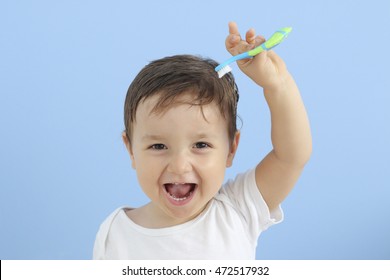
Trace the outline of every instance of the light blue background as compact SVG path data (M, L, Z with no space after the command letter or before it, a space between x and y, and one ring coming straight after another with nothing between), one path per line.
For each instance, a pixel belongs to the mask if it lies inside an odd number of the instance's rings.
M313 155L296 187L284 203L285 221L265 232L260 239L257 259L390 259L390 124L390 38L390 2L381 0L363 1L326 0L320 1L208 1L31 1L1 0L0 8L0 259L91 259L94 238L99 225L110 212L122 205L138 206L148 201L139 189L125 149L121 141L123 104L128 85L141 68L151 60L169 55L186 53L203 55L221 61L229 57L224 47L228 21L236 20L242 33L252 26L267 38L279 27L293 26L293 33L276 50L284 59L299 85L311 122L314 145ZM241 93L239 112L243 120L241 144L233 167L228 170L227 178L254 166L271 148L269 114L261 91L234 66L234 70Z

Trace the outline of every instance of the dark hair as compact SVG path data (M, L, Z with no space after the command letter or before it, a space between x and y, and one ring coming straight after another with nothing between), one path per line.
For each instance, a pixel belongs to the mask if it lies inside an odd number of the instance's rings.
M201 106L215 102L218 106L221 113L227 121L229 138L232 141L237 130L236 126L237 112L237 103L239 98L237 86L231 72L220 79L214 69L219 64L213 60L190 55L177 55L175 56L167 57L153 61L144 67L135 78L129 87L125 101L124 110L124 119L126 136L131 144L132 129L132 125L136 117L136 112L138 105L146 99L156 94L159 94L159 99L153 111L162 111L167 109L173 104L175 104L175 99L183 93L190 91L194 92L194 98L191 105Z

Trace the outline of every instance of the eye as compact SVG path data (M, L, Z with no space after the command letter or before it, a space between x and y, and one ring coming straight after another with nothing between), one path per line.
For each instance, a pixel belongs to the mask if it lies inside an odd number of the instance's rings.
M209 148L210 146L210 145L204 142L197 142L196 144L195 142L194 148L198 149L202 149Z
M150 149L155 150L163 150L168 148L163 144L159 143L158 144L154 144L149 147Z

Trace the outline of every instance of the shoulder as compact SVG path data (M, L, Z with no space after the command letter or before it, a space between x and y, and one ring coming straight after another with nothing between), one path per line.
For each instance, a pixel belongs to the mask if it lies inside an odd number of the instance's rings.
M100 227L100 230L104 229L105 227L109 227L115 219L120 213L125 213L127 208L128 210L129 208L130 207L122 206L113 211L103 222Z
M270 210L258 188L256 181L256 167L238 175L233 180L229 180L221 189L215 199L218 200L222 203L231 207L228 207L235 210L242 218L244 222L251 230L257 234L259 231L263 231L273 224L280 223L283 219L283 212L280 206L272 211Z
M237 174L234 179L230 179L224 184L215 197L215 199L224 209L228 210L228 209L232 210L245 218L248 214L248 211L250 211L251 205L256 204L261 201L261 197L256 186L255 175L255 169L251 169L245 172Z
M124 213L126 209L129 209L129 207L119 207L114 211L104 220L100 226L96 236L93 252L93 259L104 259L105 253L105 244L111 227L113 223L120 213Z
M255 175L255 168L248 170L245 172L237 174L235 178L227 181L220 190L218 194L223 196L225 195L232 198L239 198L246 194L253 196L254 195L256 196L258 192L256 184Z

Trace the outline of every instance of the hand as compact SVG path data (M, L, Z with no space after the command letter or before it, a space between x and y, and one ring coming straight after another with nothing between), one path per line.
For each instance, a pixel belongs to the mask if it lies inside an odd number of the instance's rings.
M254 58L237 61L237 64L242 71L265 90L274 90L282 86L289 75L284 62L274 51L264 51L263 52L254 57ZM252 28L246 32L245 40L242 40L236 23L231 21L229 24L229 34L227 37L225 42L226 48L233 56L250 50L260 45L266 41L265 38L260 35L256 35L255 30Z

